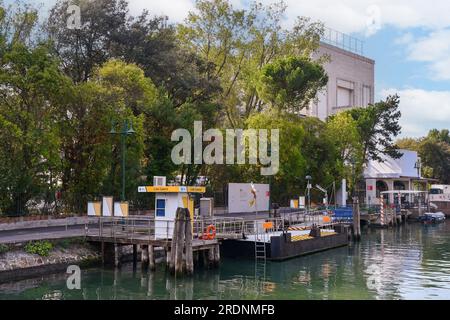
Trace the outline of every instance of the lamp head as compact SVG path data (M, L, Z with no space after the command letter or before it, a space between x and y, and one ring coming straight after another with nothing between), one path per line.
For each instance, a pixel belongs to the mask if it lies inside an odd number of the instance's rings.
M131 135L136 133L136 132L133 128L132 122L130 122L130 125L127 131L127 135Z

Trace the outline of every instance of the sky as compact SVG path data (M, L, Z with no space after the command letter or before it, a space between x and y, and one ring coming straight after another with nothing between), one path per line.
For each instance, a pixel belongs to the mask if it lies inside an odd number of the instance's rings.
M400 98L402 137L418 137L426 135L429 130L434 128L441 129L450 128L450 0L323 0L284 0L288 7L283 23L288 28L297 16L308 16L317 21L322 21L326 26L352 35L364 41L364 55L375 60L375 97L377 101L383 99L389 94L398 93ZM194 10L195 0L129 0L131 14L137 14L147 8L151 14L159 15L163 14L169 16L169 23L182 22L190 10ZM249 5L249 0L229 0L235 8L244 9ZM28 0L27 3L44 4L43 11L56 1ZM274 3L274 0L258 0L264 4ZM13 0L5 0L6 4Z

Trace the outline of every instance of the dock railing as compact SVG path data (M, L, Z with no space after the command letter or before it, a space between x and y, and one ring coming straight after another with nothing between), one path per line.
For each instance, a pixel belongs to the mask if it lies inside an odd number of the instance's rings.
M228 217L195 217L192 222L192 233L195 238L203 238L208 230L208 226L214 226L217 239L234 239L241 238L245 235L257 234L261 232L278 231L286 231L289 226L301 224L308 225L328 225L322 222L322 210L306 212L302 211L286 214L282 217L254 219L252 218ZM156 219L149 216L130 216L128 217L89 217L85 227L85 236L90 237L107 238L116 241L121 239L134 240L169 240L173 237L174 220Z

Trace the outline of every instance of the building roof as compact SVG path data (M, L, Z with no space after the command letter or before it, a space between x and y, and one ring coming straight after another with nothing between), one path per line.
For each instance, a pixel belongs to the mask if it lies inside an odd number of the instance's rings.
M384 161L380 161L370 160L366 167L364 171L364 176L366 179L375 178L419 178L418 176L417 169L415 168L417 161L419 158L417 152L403 149L399 151L403 154L401 158L395 159L389 156L383 156Z

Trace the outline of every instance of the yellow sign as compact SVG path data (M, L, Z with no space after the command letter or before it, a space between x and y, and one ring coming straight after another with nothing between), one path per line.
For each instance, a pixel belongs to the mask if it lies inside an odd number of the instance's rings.
M206 192L206 188L204 187L200 187L192 186L187 188L189 193L204 193Z
M139 192L160 193L205 193L207 188L203 187L198 187L192 186L188 187L184 186L146 186L144 187L139 187L138 190Z

